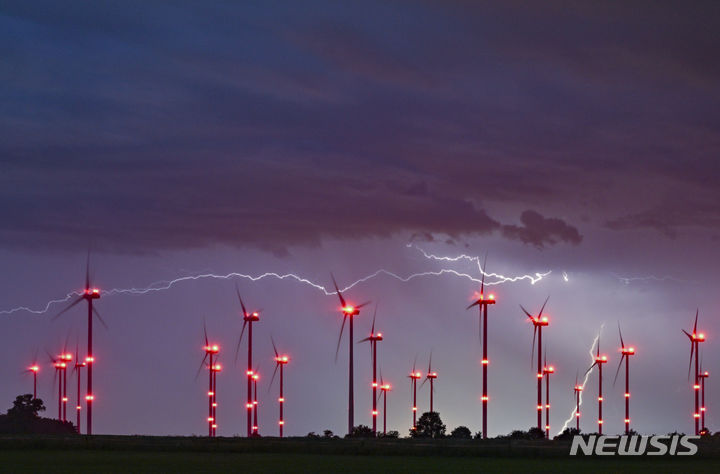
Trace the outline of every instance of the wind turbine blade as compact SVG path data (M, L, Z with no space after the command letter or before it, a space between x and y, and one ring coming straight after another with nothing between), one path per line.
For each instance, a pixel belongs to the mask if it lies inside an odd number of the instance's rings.
M623 350L625 347L623 339L619 322L618 321L619 338L620 336L621 346Z
M538 327L534 325L533 330L533 340L531 352L531 371L533 367L534 356L535 352L534 350L536 338Z
M428 373L429 375L432 371L431 369L432 357L432 351L431 351L429 359Z
M357 343L361 343L366 342L371 340L370 336L365 338L358 341L357 342Z
M76 337L76 343L75 360L75 364L73 368L73 371L79 371L78 363L79 364L80 363L79 360L79 342Z
M347 315L344 313L341 329L338 339L337 344L335 358L335 362L337 362L338 355L341 341L344 330L345 322L346 324Z
M205 345L206 347L209 346L209 341L207 332L206 323L205 317L203 317L203 329Z
M486 252L482 268L481 271L482 276L481 279L481 296L482 294L484 299L484 285L485 271L488 253L486 250Z
M195 380L197 380L198 377L203 368L206 364L205 363L208 357L208 353L206 352L198 369L195 376Z
M366 301L361 304L355 306L356 309L359 309L371 303L371 301Z
M421 384L419 388L422 388L424 386L428 379L426 378L428 377L426 377Z
M540 318L541 317L545 307L549 299L549 296L548 296L543 304L539 313L538 318Z
M697 332L697 325L699 312L699 308L697 309L696 310L696 314L693 329L693 334L696 334Z
M521 305L520 306L521 310L525 313L530 320L534 321L534 319L532 315Z
M690 376L692 363L694 352L695 345L694 341L691 341L691 349L689 361L688 372L688 380L690 380Z
M241 328L241 333L238 344L242 341L244 334L246 328L248 324L248 321L244 319L242 329Z
M474 302L467 307L466 310L470 310L469 309L480 304L479 301L480 300L478 300Z
M623 360L626 356L625 354L622 354L622 356L618 365L613 383L613 388L615 385L616 381L619 374L619 371L621 367Z
M85 285L85 289L90 289L90 249L88 249L86 263Z
M242 340L246 325L247 325L247 321L244 321L243 324L240 337L239 338L236 346L235 357L235 365L237 365L238 358L239 356L239 352Z
M416 369L416 364L418 355L416 354L414 359L412 373L413 371L413 375L415 373Z
M67 353L67 348L70 336L70 331L69 329L65 339L62 352L65 354Z
M248 313L245 306L240 294L238 286L236 282L236 292L239 302L240 302L243 313L243 314L244 319L247 315L248 317Z
M273 385L276 374L280 365L280 363L276 363L275 368L273 372L273 374L271 378L271 381L268 387L268 393L269 393Z
M585 372L583 376L584 376L589 372L591 371L593 367L597 365L597 361L593 363Z
M76 299L62 310L53 317L52 320L53 321L57 320L58 318L69 310L73 307L80 303L84 299L81 297L79 297Z
M106 330L109 329L108 326L101 316L98 310L93 306L92 311Z
M374 312L373 317L371 329L371 334L374 335L375 331L375 325L376 317L377 313L378 303L376 303Z
M275 357L279 357L279 354L277 350L276 345L272 336L271 337L271 341L273 348L275 356Z
M340 301L343 308L347 306L347 305L339 289L333 274L331 272L331 276L335 289Z

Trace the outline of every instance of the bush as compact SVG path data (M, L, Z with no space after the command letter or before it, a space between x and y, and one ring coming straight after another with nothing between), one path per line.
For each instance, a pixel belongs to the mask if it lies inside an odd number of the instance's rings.
M471 431L467 427L463 426L460 426L456 428L451 432L450 437L454 439L471 439L472 437Z
M375 437L373 432L371 428L365 425L358 425L353 428L350 434L346 435L346 438L371 438Z
M32 394L24 394L16 397L12 407L8 410L6 415L0 415L0 434L77 434L77 430L72 423L46 418L39 417L38 412L46 410L42 400L33 398Z
M416 427L416 429L410 429L410 436L416 438L444 438L447 427L443 424L438 412L425 412L418 420Z
M540 439L544 439L545 435L544 431L535 427L531 427L528 431L516 430L512 431L507 437L507 438L515 440L519 439L530 440Z
M573 439L573 437L580 434L580 430L579 430L575 428L566 428L562 433L554 437L555 440L569 441Z
M379 438L384 438L395 439L399 438L399 433L400 432L392 430L394 431L388 431L388 432L384 434L380 433L378 435Z

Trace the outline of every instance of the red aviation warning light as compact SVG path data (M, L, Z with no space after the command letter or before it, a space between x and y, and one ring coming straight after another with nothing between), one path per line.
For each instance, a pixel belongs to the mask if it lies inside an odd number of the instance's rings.
M276 364L270 383L268 390L272 387L276 375L279 369L280 375L279 385L280 387L278 400L279 406L279 418L278 422L279 428L279 436L283 438L284 416L283 412L285 399L284 396L284 367L289 361L289 357L285 355L279 355L274 339L270 336L275 357Z

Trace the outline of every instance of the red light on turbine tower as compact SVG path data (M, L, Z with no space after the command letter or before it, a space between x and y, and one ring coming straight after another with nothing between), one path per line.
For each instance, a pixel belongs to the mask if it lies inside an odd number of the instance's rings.
M40 368L36 365L32 365L34 366L29 367L29 370L33 372L38 372Z

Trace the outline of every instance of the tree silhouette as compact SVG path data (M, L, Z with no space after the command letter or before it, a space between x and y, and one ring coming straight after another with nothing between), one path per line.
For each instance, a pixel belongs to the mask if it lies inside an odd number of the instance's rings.
M575 435L579 435L581 431L575 428L566 428L562 433L554 437L555 440L571 440L573 439Z
M443 424L438 412L424 412L417 422L416 429L411 429L410 432L411 437L428 438L441 438L445 436L446 426Z
M64 422L57 420L46 418L40 418L39 412L44 411L45 407L42 400L33 398L33 394L26 394L17 396L13 403L13 406L7 410L7 414L0 415L0 434L77 434L77 431L71 422Z
M7 415L12 418L25 419L30 419L39 417L38 412L46 410L46 408L42 400L38 398L33 398L33 394L25 394L23 395L18 395L13 403L13 407L7 410Z
M450 435L451 438L458 439L470 439L472 438L472 434L469 428L468 428L464 426L459 426L453 430Z
M353 428L350 434L346 435L346 437L351 438L373 438L374 434L371 428L365 425L358 425Z

